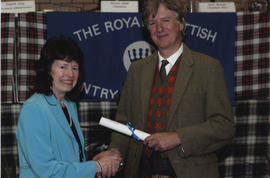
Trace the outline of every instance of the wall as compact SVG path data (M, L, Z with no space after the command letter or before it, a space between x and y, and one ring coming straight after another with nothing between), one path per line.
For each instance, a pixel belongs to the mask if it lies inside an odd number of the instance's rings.
M100 0L36 0L36 10L39 11L45 11L49 10L60 11L97 11L99 10ZM267 5L269 2L269 0L211 0L212 1L219 2L235 2L236 10L239 12L247 12L252 11L252 7L254 7L254 5L258 5L257 7L263 6L259 10L263 12L267 11ZM194 11L196 11L198 2L209 2L211 1L210 0L193 0L193 1L194 8L193 6ZM178 1L182 1L187 10L191 9L190 8L190 1L192 1L192 0L180 0ZM2 0L2 2L13 1L15 0ZM144 1L143 0L139 0L140 4Z

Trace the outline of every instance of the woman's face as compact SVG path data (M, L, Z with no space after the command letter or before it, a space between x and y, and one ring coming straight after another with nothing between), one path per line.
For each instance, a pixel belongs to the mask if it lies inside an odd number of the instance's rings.
M53 79L51 88L54 94L58 97L64 97L66 93L71 91L75 86L77 82L79 75L79 64L75 61L73 60L69 62L64 60L54 60L51 67L51 73L50 71L51 76Z

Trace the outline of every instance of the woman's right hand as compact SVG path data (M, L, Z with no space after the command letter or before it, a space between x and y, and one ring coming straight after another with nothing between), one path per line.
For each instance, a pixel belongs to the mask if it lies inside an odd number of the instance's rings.
M115 176L119 168L120 164L122 161L122 159L118 150L115 149L111 149L100 153L96 155L93 159L96 163L97 170L97 174L98 178L103 177L110 177Z

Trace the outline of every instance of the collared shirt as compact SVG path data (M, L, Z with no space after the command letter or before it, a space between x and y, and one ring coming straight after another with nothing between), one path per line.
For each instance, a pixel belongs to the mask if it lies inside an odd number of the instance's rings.
M171 56L166 59L161 56L159 51L158 50L159 62L159 70L161 66L161 61L163 60L167 60L169 62L166 66L166 68L165 66L167 76L172 67L175 63L179 57L183 52L183 44L181 44L180 48L173 54Z

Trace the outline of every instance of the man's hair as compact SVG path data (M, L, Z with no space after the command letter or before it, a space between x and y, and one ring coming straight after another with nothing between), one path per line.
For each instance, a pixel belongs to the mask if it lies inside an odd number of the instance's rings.
M35 68L36 74L34 91L38 93L42 93L46 95L52 94L51 85L52 87L52 82L53 78L50 74L52 65L55 60L63 60L69 62L73 60L79 64L79 75L77 83L75 87L71 91L66 94L67 98L73 101L77 101L81 93L83 81L84 74L83 73L83 54L80 48L77 44L72 38L61 36L57 36L47 40L41 51L40 58L35 64Z
M145 2L144 0L143 11L142 15L143 17L144 24L147 28L148 24L148 19L151 14L154 18L158 10L160 4L162 4L167 8L172 11L176 12L177 20L185 26L185 21L183 21L183 17L185 20L185 16L186 12L185 7L181 1L177 0L146 0ZM182 37L184 37L184 32L182 32Z

